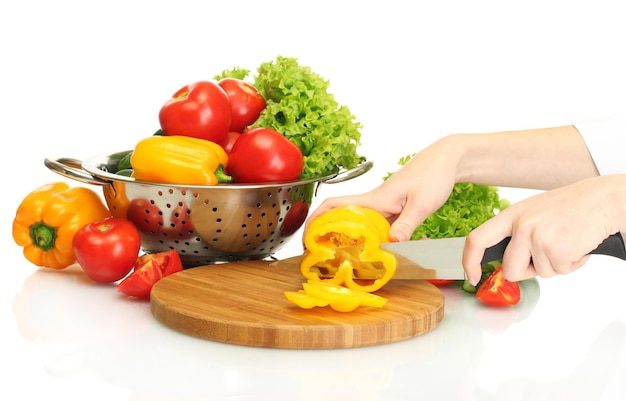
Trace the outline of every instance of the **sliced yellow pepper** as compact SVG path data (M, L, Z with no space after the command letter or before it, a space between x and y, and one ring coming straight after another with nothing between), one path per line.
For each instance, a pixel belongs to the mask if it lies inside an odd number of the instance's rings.
M389 242L390 224L381 214L371 209L350 205L328 210L311 221L304 235L305 256L300 265L301 272L308 280L317 281L323 280L333 284L342 285L348 288L368 292L373 292L383 287L394 276L397 266L397 261L394 254L381 248L380 243Z
M334 310L340 312L350 312L361 306L367 306L381 308L386 304L387 299L378 295L358 290L352 289L325 281L312 281L310 280L302 284L303 289L297 292L293 291L284 292L287 299L304 309L310 309L316 307L322 307L329 306Z
M306 309L311 309L315 307L324 307L329 305L329 301L311 296L305 293L303 289L298 291L290 291L284 292L284 294L288 300L297 305L301 308Z
M57 269L62 269L72 264L76 261L72 243L75 233L86 224L102 220L110 216L110 212L101 199L95 192L87 188L79 187L72 188L64 182L55 182L39 187L25 197L17 209L12 228L13 239L17 245L24 247L23 253L26 258L35 265Z
M132 177L140 180L160 183L188 185L213 185L232 180L223 172L227 167L228 155L220 145L210 141L193 137L183 136L167 136L155 135L143 139L137 143L133 151L130 162L133 170Z

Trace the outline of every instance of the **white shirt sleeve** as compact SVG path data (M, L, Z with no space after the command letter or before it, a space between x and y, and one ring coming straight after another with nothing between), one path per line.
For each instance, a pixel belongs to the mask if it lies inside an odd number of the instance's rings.
M626 115L619 115L606 118L599 118L590 120L580 121L574 124L584 140L600 174L603 175L619 173L626 173L626 154L624 151L624 147L626 135Z

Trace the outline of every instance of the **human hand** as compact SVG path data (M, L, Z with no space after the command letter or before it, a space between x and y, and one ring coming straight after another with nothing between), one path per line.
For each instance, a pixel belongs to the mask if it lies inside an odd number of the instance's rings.
M480 261L486 248L495 244L507 236L512 237L503 256L503 272L506 279L512 281L519 281L537 276L546 277L573 272L587 262L589 253L611 234L624 230L626 217L624 210L626 203L626 175L612 175L585 179L573 184L539 194L512 205L470 233L466 242L463 258L463 264L470 282L475 283L480 279Z
M448 198L455 184L456 164L455 151L459 146L453 146L450 140L445 138L434 143L412 157L410 161L392 175L379 186L367 192L361 194L329 198L323 201L317 209L311 213L305 225L305 230L311 220L326 211L339 206L350 205L356 205L373 209L379 212L391 223L390 238L395 241L404 241L409 240L412 234L421 222L443 205Z

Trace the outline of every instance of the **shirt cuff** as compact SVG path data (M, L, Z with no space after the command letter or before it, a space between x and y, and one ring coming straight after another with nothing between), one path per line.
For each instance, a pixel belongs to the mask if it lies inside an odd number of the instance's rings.
M603 175L619 173L626 173L626 156L622 145L626 136L626 115L621 115L604 118L597 118L580 121L573 124L579 132L583 139L600 174Z

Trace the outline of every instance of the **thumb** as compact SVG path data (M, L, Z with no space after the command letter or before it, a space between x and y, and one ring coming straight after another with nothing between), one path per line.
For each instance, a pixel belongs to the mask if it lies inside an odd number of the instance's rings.
M396 220L391 226L389 233L390 241L405 241L409 240L415 228L411 228L411 225L401 220Z
M412 208L407 204L398 217L392 224L390 228L389 235L391 241L408 241L417 227L423 220L420 216L418 208Z

